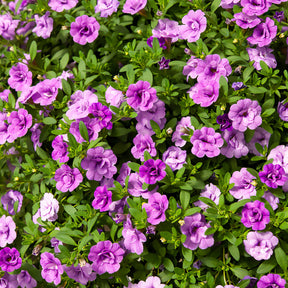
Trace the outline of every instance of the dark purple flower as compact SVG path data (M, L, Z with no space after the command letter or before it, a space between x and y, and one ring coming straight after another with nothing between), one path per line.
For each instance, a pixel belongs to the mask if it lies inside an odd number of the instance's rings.
M273 17L275 19L280 23L281 22L285 20L285 18L284 11L276 11Z
M37 286L37 281L33 278L31 276L27 271L23 270L17 276L17 281L21 288L33 288Z
M213 235L205 235L206 230L210 227L206 222L205 218L202 214L198 213L197 213L190 216L186 216L184 219L184 223L181 227L181 231L185 236L186 234L186 239L184 243L183 242L183 246L191 250L195 250L199 247L201 249L206 249L214 245L214 240Z
M161 48L164 50L168 48L165 46L166 41L165 43L165 38L159 37L161 38L157 38L157 39L159 43L160 48ZM147 45L152 48L153 48L153 39L157 37L155 37L152 36L148 38L147 41Z
M169 166L172 170L173 171L181 169L186 162L186 157L187 153L185 150L181 150L179 147L171 146L163 153L163 154L162 158L163 162Z
M16 248L12 248L6 247L4 249L0 250L0 267L2 270L3 271L11 272L20 268L22 263L22 258L21 260L20 254Z
M22 205L23 198L22 194L18 191L11 190L9 191L1 197L1 202L3 206L4 210L9 211L7 212L11 215L15 215L14 206L15 202L19 201L18 202L18 207L16 212L19 213L21 209Z
M259 172L259 176L261 181L267 185L267 186L275 189L279 186L283 186L284 184L288 179L287 175L286 177L285 174L285 172L283 168L278 164L275 165L271 163L270 164L264 165L263 169L264 170Z
M163 56L159 62L158 63L160 67L159 66L159 70L169 69L169 67L170 69L169 64L171 60L169 59L167 59Z
M125 251L122 249L118 243L112 243L111 241L107 240L105 241L101 241L96 244L97 245L92 246L88 255L88 259L93 262L92 267L92 268L96 273L101 275L102 274L106 272L110 274L112 274L120 269L120 263L122 262Z
M241 12L238 13L234 14L234 19L233 17L232 21L236 21L236 24L243 29L253 28L259 24L261 23L261 19L256 16L257 15L249 16Z
M16 225L11 216L7 216L7 218L4 214L0 219L0 247L4 247L8 244L12 244L16 238L17 235L15 229L16 231Z
M51 33L53 29L53 18L49 17L50 13L48 10L42 17L40 17L37 15L35 15L36 26L32 31L32 32L36 33L37 36L42 38L45 39L49 38Z
M279 102L277 107L277 111L279 115L280 119L286 122L288 122L288 102L284 103L284 99L283 101Z
M72 279L79 283L80 283L83 285L87 285L88 281L94 281L96 278L96 274L97 273L93 272L92 267L90 264L86 263L84 265L81 263L76 266L76 267L73 265L69 267L65 265L64 264L64 269L70 279Z
M220 126L220 130L222 131L229 130L227 131L232 131L233 129L232 125L232 121L229 118L227 113L225 113L222 115L217 116L217 120L216 120L217 122Z
M120 3L119 2L118 0L98 0L97 3L97 5L95 7L95 13L99 13L100 11L100 17L104 17L107 18L107 17L112 15L115 12L117 12L118 7Z
M266 223L267 225L270 221L270 215L269 210L266 209L264 203L258 200L255 201L246 203L242 210L242 216L241 221L245 227L250 228L254 230L264 230L266 227Z
M144 9L147 3L147 0L126 0L125 4L124 4L122 12L125 13L133 15L137 13L143 9Z
M268 11L271 5L271 4L269 1L265 0L241 0L241 6L243 7L242 12L250 16L256 15L258 16L263 14Z
M139 176L143 179L145 183L150 184L154 184L158 181L162 180L166 175L165 169L166 167L165 163L163 162L159 159L155 160L154 159L150 159L146 161L145 161L143 165L139 167Z
M244 276L243 278L244 279L240 281L240 283L244 280L245 280L249 279L250 281L247 287L246 285L246 288L253 288L255 287L258 280L257 278L253 277L251 277L247 275L248 276Z
M63 245L63 242L54 237L52 237L50 241L51 245L51 247L54 247L54 253L56 254L61 252L61 251L58 246L61 245ZM57 229L56 227L55 230L59 230L59 228Z
M76 17L75 22L71 23L70 33L73 38L73 41L81 45L85 45L87 43L92 43L98 36L100 26L96 19L93 17L88 17L87 15L84 15Z
M155 235L156 233L156 226L152 225L151 225L147 227L146 230L146 234L151 234Z
M69 10L77 5L78 1L79 0L50 0L48 4L51 9L57 12L62 12L64 10Z
M271 52L274 50L267 47L257 47L256 49L248 48L246 49L248 53L250 62L251 61L254 61L253 65L257 71L262 69L260 63L260 61L262 61L266 63L270 68L275 68L277 67L277 63L275 57Z
M61 276L64 272L63 267L61 264L60 260L53 255L53 254L46 252L45 252L41 254L40 264L42 267L41 275L45 280L45 281L49 283L53 282L55 285L59 285L61 281Z
M232 85L232 87L235 91L243 89L247 87L247 86L242 83L244 82L233 82Z
M18 62L15 67L13 65L9 72L10 78L9 76L8 83L11 88L15 89L17 91L22 91L26 89L31 86L32 82L32 73L25 64Z
M113 129L112 128L112 123L111 121L112 117L112 113L107 106L104 105L99 102L98 103L94 103L90 106L88 110L95 118L95 119L98 123L100 129L99 131L105 128L109 130Z
M95 191L94 194L94 199L92 202L92 207L97 210L98 209L100 209L100 212L108 211L109 209L109 207L112 202L112 192L108 190L106 185L102 186L98 186Z
M267 288L274 287L281 288L285 288L286 281L277 274L269 274L262 276L257 283L257 288Z
M70 191L71 192L77 188L82 181L83 177L81 173L78 169L79 168L71 168L67 165L64 164L59 168L55 171L55 175L54 178L57 183L56 184L56 188L61 191L64 192Z
M57 135L52 142L52 146L54 150L52 152L52 159L55 160L59 160L60 163L64 163L68 161L69 160L68 153L68 144L64 142L63 137L63 135Z
M144 161L144 152L147 151L152 157L156 156L157 152L156 148L152 138L150 137L152 136L146 135L137 134L133 140L134 145L131 150L131 152L134 158L139 159L142 161Z

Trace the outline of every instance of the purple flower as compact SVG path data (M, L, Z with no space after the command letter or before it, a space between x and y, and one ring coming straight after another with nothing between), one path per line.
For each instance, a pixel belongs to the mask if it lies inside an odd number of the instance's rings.
M185 39L189 42L195 42L200 38L200 34L206 30L207 22L207 20L205 16L205 13L200 10L195 11L191 10L190 10L187 15L185 15L182 19L183 26L181 26L181 39Z
M80 121L83 121L87 129L89 138L89 141L95 140L97 139L99 134L97 133L101 131L101 129L98 119L87 117L80 119L76 119L76 121L72 123L71 124L69 131L75 138L78 143L81 143L86 141L81 135L79 125Z
M260 63L260 61L262 61L266 63L270 68L275 68L277 67L277 63L275 57L271 52L274 50L267 47L257 47L256 49L248 48L246 49L248 53L250 62L251 61L254 61L253 65L257 71L262 69Z
M220 189L216 186L210 183L206 185L204 190L201 191L200 196L203 197L210 199L215 202L216 206L217 205L219 204L219 200L221 193ZM194 204L194 205L199 207L204 210L205 210L210 207L202 201L196 201Z
M277 27L274 22L273 20L268 17L267 16L265 23L258 24L255 28L253 32L252 36L248 37L247 40L250 44L254 45L255 44L259 46L259 47L268 46L272 41L275 36L276 38L277 31Z
M222 115L217 116L217 120L216 120L217 122L220 126L220 130L223 131L227 130L228 131L232 131L233 129L232 125L232 121L229 118L227 113L225 113Z
M238 13L234 14L234 19L233 17L232 21L236 21L236 24L243 29L253 28L259 24L261 23L261 19L256 16L257 15L249 16L241 12Z
M187 153L185 150L181 150L179 147L171 146L163 153L163 154L162 158L163 162L169 166L172 170L173 171L181 169L186 162L186 157Z
M288 171L288 146L280 145L270 151L269 155L267 156L267 160L272 159L273 159L273 162L272 162L274 165L279 164L284 170L287 175Z
M92 202L92 207L97 210L98 209L100 209L100 212L104 212L109 210L109 207L112 202L112 192L108 190L106 185L102 186L98 186L95 191L94 194L95 199Z
M202 214L198 213L197 213L190 216L186 216L184 219L184 223L181 227L181 230L182 234L186 235L186 239L184 243L183 242L183 246L191 250L195 250L199 247L201 249L206 249L214 245L214 240L213 235L205 235L205 231L210 227L206 222L205 218Z
M166 195L161 195L160 193L156 192L149 197L148 202L143 204L142 207L146 210L148 218L147 220L150 224L155 225L160 224L158 223L163 222L166 220L165 211L168 209L169 203Z
M193 79L197 78L198 74L196 71L197 71L197 67L198 65L202 60L195 57L196 56L191 56L191 58L187 61L187 65L184 66L183 71L182 70L183 75L187 75L186 81L187 80L188 82L189 77Z
M131 150L131 152L134 158L139 159L142 161L144 161L144 152L147 151L152 157L156 156L157 152L155 147L155 143L154 143L152 138L148 135L145 135L137 134L133 140L134 145Z
M96 244L97 245L92 246L88 255L88 259L93 262L92 267L92 268L96 273L101 275L102 274L106 272L110 274L112 274L120 269L120 264L123 259L123 256L125 252L120 246L118 243L112 243L111 241L107 240L105 241L101 241Z
M53 18L49 17L50 13L48 10L42 17L40 17L37 15L35 15L36 26L32 31L32 32L36 33L37 36L42 38L45 39L49 38L51 33L53 30Z
M286 175L285 177L285 172L283 168L278 164L275 165L271 163L270 164L264 165L263 169L264 170L259 172L259 176L261 181L267 185L267 186L275 189L279 186L283 186L284 184L288 179L288 178Z
M214 288L240 288L237 286L232 285L228 285L220 286L222 285L218 285Z
M6 140L10 143L11 143L16 139L25 135L28 131L28 130L32 125L32 115L28 114L28 111L22 108L21 108L17 111L12 111L8 119L8 123L10 124L8 128L8 132L11 136Z
M248 15L249 16L258 15L256 16L261 15L268 11L271 5L271 4L269 1L265 0L256 0L258 1L252 0L241 0L241 6L243 7L242 12Z
M191 119L188 115L187 117L183 117L178 123L176 127L176 129L172 136L172 141L175 142L175 146L182 147L186 144L186 142L185 140L181 138L181 136L190 134L190 130L188 129L194 130L194 128L191 124Z
M126 161L128 162L123 163L120 169L119 174L116 180L123 186L125 185L125 183L126 177L130 175L131 173L131 169L128 165L129 162L130 164L130 161Z
M65 8L65 10L69 10L77 5L78 1L79 0L50 0L48 4L51 9L57 12L62 12Z
M56 254L61 252L61 251L58 246L61 245L63 245L63 242L54 237L52 237L50 241L51 245L51 247L54 247L54 253ZM55 230L59 230L59 228L57 229L56 227Z
M3 271L11 272L20 268L22 263L22 258L21 260L20 254L16 248L12 248L6 247L4 249L0 250L0 267L2 270Z
M164 50L168 48L165 46L166 42L165 43L165 38L159 37L161 38L154 37L152 36L148 38L147 41L147 45L152 48L153 48L153 39L156 38L157 38L157 39L159 43L160 48L162 48Z
M20 284L18 283L17 279L17 275L13 274L8 274L10 273L5 272L4 276L0 278L0 287L3 288L18 288ZM29 286L28 288L30 288Z
M23 198L22 194L18 191L11 190L9 191L1 197L1 202L3 206L4 210L9 211L7 212L11 215L15 215L14 206L15 202L19 201L18 202L18 207L16 212L19 213L21 209L22 205Z
M189 96L196 104L200 104L201 107L206 107L210 106L215 102L217 101L219 94L219 82L217 81L212 81L212 79L209 83L201 82L196 84L190 88L187 92Z
M109 215L113 220L117 225L125 220L126 220L127 216L126 214L123 214L124 209L127 204L127 198L129 197L123 197L123 198L117 201L113 201L109 206Z
M33 278L31 276L26 270L22 270L17 276L18 286L19 284L21 288L33 288L37 286L37 281Z
M13 220L11 216L7 216L7 218L4 214L0 219L0 247L4 247L8 244L12 244L16 238L16 225Z
M61 264L60 260L53 255L53 254L46 252L45 252L41 254L40 264L42 267L41 275L45 280L45 281L49 283L53 282L55 285L59 285L61 281L61 276L64 272L63 267Z
M248 127L251 131L255 129L262 124L262 119L260 115L262 110L260 105L259 105L257 101L252 101L252 100L248 98L246 99L242 99L237 102L237 103L232 105L228 114L228 117L232 120L232 124L233 128L242 132L246 131Z
M13 136L9 134L8 129L9 125L7 123L7 118L8 120L7 113L3 112L0 112L0 143L1 145L5 143L7 141L13 142L14 141Z
M145 283L144 281L140 281L135 287L136 288L164 288L165 286L165 284L161 284L161 281L159 277L155 276L150 276L146 279ZM128 287L129 288L133 286Z
M147 189L144 190L142 187L144 182L144 179L140 177L138 173L133 173L129 176L128 187L128 193L136 197L142 196L144 199L148 199L154 192Z
M284 99L283 101L279 102L277 107L277 111L279 115L280 119L286 122L288 122L288 102L284 103Z
M160 67L159 66L159 70L169 69L169 67L170 69L169 64L171 60L169 59L164 58L166 57L162 57L160 61L158 63Z
M40 141L41 129L39 129L43 127L44 126L39 123L35 123L31 128L30 130L31 132L31 140L33 143L34 150L36 151L37 147L41 147L42 145L42 143Z
M241 1L239 0L221 0L220 6L225 9L229 9L234 8L232 7L236 4L239 4L237 3Z
M87 157L83 159L81 163L81 167L86 170L87 170L86 177L90 180L100 181L104 178L111 179L116 172L117 172L117 167L116 169L115 165L117 161L117 157L114 155L113 151L108 149L106 150L105 151L103 147L98 147L94 148L88 149L87 153Z
M276 11L273 17L275 19L280 23L285 20L285 18L284 11Z
M264 195L263 196L264 199L268 201L268 202L274 211L275 210L278 208L279 198L275 196L269 191L265 191Z
M266 227L266 223L267 225L270 221L270 215L269 210L266 209L264 203L258 200L255 201L246 203L242 210L242 216L241 221L245 227L250 228L254 230L264 230Z
M45 193L41 201L40 202L40 210L41 220L44 221L48 221L52 222L56 220L57 220L58 216L59 207L59 203L54 197L52 193Z
M257 179L247 171L247 168L242 168L240 169L242 170L233 172L232 176L230 179L229 184L234 184L234 187L229 191L231 195L235 198L239 200L245 199L249 199L252 196L256 196L256 190L255 185L253 181L253 179Z
M160 19L159 18L158 23L156 26L152 31L153 35L153 37L159 38L172 39L170 40L172 43L177 41L180 35L180 27L178 23L178 22L164 18L165 19Z
M130 84L126 93L127 99L127 104L137 111L146 111L152 108L154 103L158 100L155 89L151 87L149 82L140 80L135 84Z
M143 179L145 183L150 184L154 184L158 181L162 180L166 175L165 169L166 167L165 163L163 163L160 159L154 160L155 159L150 159L146 161L145 161L143 165L139 167L139 176Z
M64 267L64 269L70 279L72 279L79 283L80 283L83 285L87 285L88 281L94 281L96 278L96 273L92 271L92 267L90 264L86 263L84 265L80 263L76 267L73 265L69 267L68 268L65 264Z
M93 17L88 17L87 15L83 15L78 17L77 17L74 22L71 23L70 33L73 38L73 41L81 45L85 45L87 43L92 43L98 36L98 32L100 28L100 26L96 19Z
M59 168L55 171L55 176L54 178L57 183L56 184L56 188L61 191L64 192L70 191L71 192L77 188L82 181L83 177L78 168L71 168L67 165L64 164Z
M205 156L205 155L210 158L217 157L220 153L220 148L224 143L223 139L222 139L220 134L215 132L214 128L203 127L199 130L195 130L190 140L193 146L191 151L196 157L201 158Z
M117 12L118 7L120 3L116 0L98 0L97 3L97 5L95 7L95 13L99 13L100 11L100 17L104 17L107 18L107 17L112 15L114 13L112 12Z
M96 120L100 130L99 131L105 128L109 130L113 129L112 128L112 123L111 121L112 117L112 113L107 106L104 105L99 102L98 103L94 103L89 107L88 111L94 116Z
M278 238L274 236L272 232L249 232L247 235L247 240L243 241L245 248L246 252L256 260L258 261L263 260L269 260L273 253L273 249L278 245Z
M263 276L262 276L257 283L257 288L266 288L270 287L285 288L286 281L277 274L268 274Z
M15 89L17 91L22 91L26 89L31 86L32 82L32 73L25 64L18 62L15 67L13 65L9 72L10 78L9 76L8 83L11 88Z
M7 40L13 40L15 37L15 30L17 27L20 21L21 20L13 20L10 14L3 14L5 15L0 15L0 36Z
M244 136L244 133L238 131L233 129L232 131L225 130L222 134L223 139L224 139L228 145L221 148L221 154L227 157L228 158L233 158L231 157L239 158L248 154L249 150L246 144Z
M242 83L244 82L233 82L231 87L236 91L239 90L246 88L247 86Z
M124 100L124 96L122 92L122 91L114 89L112 86L109 86L106 91L105 94L105 98L107 103L118 108L119 108Z
M144 9L147 3L147 0L126 0L125 4L124 4L122 12L125 13L133 15L140 11L140 10Z
M8 89L6 89L1 92L0 93L0 99L3 101L8 102L8 101L9 94L12 94L10 90Z
M257 150L255 146L256 143L260 144L263 148L264 150L264 146L267 146L268 148L269 141L271 134L264 129L260 127L257 127L253 136L249 143L247 143L250 153L252 153L258 156L262 156L261 155Z
M57 135L52 142L52 146L54 150L52 152L52 159L55 160L59 160L60 163L64 163L68 161L69 160L68 153L68 144L64 142L63 137L63 135Z

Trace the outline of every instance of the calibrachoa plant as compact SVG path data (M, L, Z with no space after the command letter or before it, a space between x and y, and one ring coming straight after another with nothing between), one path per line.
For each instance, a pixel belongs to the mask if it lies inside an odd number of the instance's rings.
M288 0L115 0L8 0L1 2L0 17L0 221L0 288L66 287L187 288L284 288L288 280L288 122Z

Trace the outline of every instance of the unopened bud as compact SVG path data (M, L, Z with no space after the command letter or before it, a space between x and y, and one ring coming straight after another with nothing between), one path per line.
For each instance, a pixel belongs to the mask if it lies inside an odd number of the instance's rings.
M167 134L170 135L173 133L173 130L170 126L166 131Z
M256 180L254 180L250 183L252 184L250 185L257 186L257 184Z
M15 177L14 180L15 181L19 181L19 177Z
M238 39L235 38L233 41L234 44L238 43Z
M85 259L81 259L83 258L79 259L79 263L80 267L84 267L86 264L86 263Z
M166 241L166 239L162 237L161 236L160 241L163 243L167 242Z
M185 220L180 220L177 222L181 225L179 226L183 226L185 222L183 221Z
M226 107L227 106L223 105L219 108L223 111L225 111Z
M142 30L141 29L137 29L136 32L137 34L141 35L142 34Z
M285 36L285 34L284 33L280 33L279 38L284 38Z
M61 30L67 30L69 28L67 26L63 26L62 25Z
M119 78L118 75L115 75L113 78L114 81L119 82Z

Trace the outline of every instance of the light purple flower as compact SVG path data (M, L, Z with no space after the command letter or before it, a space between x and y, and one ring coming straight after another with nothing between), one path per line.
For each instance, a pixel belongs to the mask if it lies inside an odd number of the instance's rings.
M203 197L210 199L215 202L216 206L217 205L219 204L219 200L221 193L220 189L216 186L211 183L204 186L206 187L201 191L200 196ZM197 201L193 203L195 204L194 205L199 207L204 210L205 210L210 207L202 201Z
M166 167L165 163L163 162L159 159L155 160L154 159L150 159L146 161L145 161L143 165L139 167L139 176L143 179L145 183L150 184L154 184L158 181L162 180L166 175L165 169Z
M19 213L21 209L23 200L23 198L22 194L18 191L11 190L9 191L1 197L1 202L3 206L4 210L9 211L7 212L11 215L15 215L14 206L15 202L19 201L18 202L18 207L16 212Z
M257 127L253 136L249 143L247 143L248 149L249 147L249 152L254 154L258 156L262 156L261 155L257 150L255 146L256 143L260 144L263 148L263 150L266 145L268 148L269 141L271 134L264 129L260 127Z
M250 16L256 15L258 16L263 14L268 11L271 5L271 4L269 1L265 0L256 0L258 1L252 0L241 0L241 6L243 7L242 12Z
M51 245L51 247L54 247L54 253L56 254L61 252L61 251L58 246L61 245L63 245L63 242L54 237L52 237L50 241ZM60 229L55 228L56 231L56 229L58 230Z
M71 168L67 165L64 164L59 168L55 171L55 175L54 178L57 183L56 184L56 188L61 191L64 192L70 191L71 192L77 188L82 181L83 177L81 173L78 169L79 168Z
M219 82L217 81L211 81L208 83L201 83L203 82L197 83L186 92L190 95L189 96L196 104L200 104L201 107L206 107L210 106L215 102L217 101L219 94Z
M249 232L247 235L247 240L243 240L246 252L256 260L258 261L263 260L269 260L273 253L273 249L277 246L279 241L277 237L274 236L272 232L268 231L270 232Z
M100 17L104 17L107 18L107 17L112 15L115 12L117 12L118 7L120 3L116 0L98 0L97 3L97 5L95 7L95 13L99 13L100 11Z
M262 276L257 283L257 288L266 288L270 287L285 288L286 280L280 277L280 275L276 274L268 274L263 276Z
M102 186L98 186L95 191L94 194L94 199L92 202L92 207L97 210L98 209L100 209L100 212L104 212L109 210L109 207L112 202L112 192L108 190L106 185Z
M123 163L120 169L119 174L116 180L123 186L125 185L125 181L127 176L130 176L131 172L131 168L128 165L129 162L130 164L130 161L126 161L128 162Z
M17 27L20 21L21 20L13 20L12 16L9 14L3 14L5 15L0 15L0 36L7 40L13 40L15 37L15 30Z
M221 286L223 285L218 285L214 288L240 288L237 286L231 285L227 285Z
M259 201L260 200L257 200L253 202L249 202L245 204L242 210L242 216L241 221L245 227L250 228L254 230L264 230L266 227L266 223L267 225L270 221L270 215L269 210L266 209L264 203Z
M184 219L184 223L181 227L181 230L182 234L186 235L186 239L184 243L183 242L183 246L191 250L195 250L199 247L201 249L206 249L214 245L214 240L213 235L205 235L206 230L210 227L206 222L205 218L202 214L198 213L197 213L190 216L186 216Z
M0 250L0 267L2 270L3 271L11 272L20 268L22 263L22 258L21 260L20 254L17 249L13 247L14 248L5 247L4 249Z
M168 48L165 46L166 42L165 43L165 38L159 38L151 36L151 38L150 36L147 40L147 45L152 48L153 48L153 39L156 38L158 40L160 48L162 48L164 50Z
M40 142L41 129L43 126L43 125L39 123L35 123L31 128L30 130L31 132L31 140L33 143L33 147L36 152L37 147L41 147L42 146L42 142Z
M248 48L246 49L248 53L250 62L251 61L254 61L253 65L257 71L262 69L260 63L260 61L262 61L266 63L270 68L275 68L277 67L277 63L275 57L271 52L274 50L267 47L256 47L256 49L250 48Z
M265 22L263 23L258 24L254 29L252 36L248 37L247 40L250 44L255 45L255 44L261 47L270 45L270 44L275 36L276 38L277 31L277 27L274 22L273 20L268 17L267 17Z
M263 169L264 170L259 172L259 176L261 181L267 185L267 186L275 189L279 186L283 186L284 184L288 179L288 178L285 174L285 170L278 164L275 165L271 163L270 164L264 165Z
M277 107L277 111L279 115L280 119L286 122L288 122L288 102L284 103L284 99L283 101L279 102Z
M17 276L18 286L19 284L21 288L33 288L37 286L37 281L33 278L31 276L26 270L22 270Z
M261 19L256 16L257 15L249 16L241 12L238 13L234 14L234 19L233 17L232 21L236 21L236 24L243 29L253 28L259 24L261 23Z
M16 225L11 216L7 216L7 218L4 214L0 219L0 247L4 247L8 244L12 244L16 238Z
M122 12L125 13L133 15L137 13L143 9L144 9L147 3L147 0L126 0L125 4L124 4Z
M236 91L246 88L247 86L242 83L244 82L233 82L231 86L235 91Z
M273 210L276 210L278 208L279 198L274 195L269 191L265 191L264 195L263 196L264 199L268 201L268 202L271 206Z
M88 281L94 281L96 278L96 274L97 273L93 272L91 264L85 263L85 265L81 264L79 264L75 267L74 265L67 267L69 266L64 265L64 269L70 279L72 279L79 283L80 283L83 285L87 285Z
M288 146L280 145L270 151L269 155L267 156L267 160L272 159L273 159L273 162L272 162L274 165L279 164L284 170L287 175L288 173Z
M180 27L181 34L180 34L182 39L186 39L189 42L195 42L200 38L200 34L206 30L207 22L207 20L205 16L205 13L200 10L195 10L197 11L190 10L187 15L186 15L182 18L182 22L184 25Z
M86 170L87 170L86 177L90 180L100 181L104 178L111 179L116 172L117 172L117 168L115 166L117 159L112 150L108 149L106 150L105 151L103 147L98 147L94 148L88 149L87 153L87 157L83 159L81 163L81 167Z
M178 23L178 22L164 18L165 19L160 19L159 18L158 23L156 26L152 31L153 35L153 37L160 38L171 39L170 41L173 43L177 41L180 35L180 27Z
M136 286L131 286L131 288L133 287L138 288L164 288L165 286L165 284L161 284L161 281L159 277L155 276L150 276L146 279L145 283L144 281L140 281ZM129 286L128 288L130 288Z
M163 154L162 158L163 162L169 166L172 170L173 171L181 169L186 162L186 157L187 153L185 150L181 150L179 147L171 146L163 153Z
M18 288L19 285L17 279L17 275L13 274L8 274L10 273L5 272L4 276L0 278L0 287L3 288ZM31 287L26 287L29 288Z
M96 273L101 275L102 274L106 272L110 274L112 274L120 269L120 263L122 262L125 251L122 249L118 243L112 243L111 241L107 240L105 241L101 241L96 244L97 245L92 246L88 255L88 259L93 262L92 267L92 268Z
M13 136L9 134L8 129L9 125L7 123L8 117L6 112L0 112L0 143L1 145L5 143L6 141L10 140L10 142L12 142L14 141Z
M37 15L35 15L36 27L31 31L35 33L36 33L37 36L42 38L45 39L49 38L51 33L53 30L53 18L49 17L50 13L48 10L42 17L40 17Z
M50 0L48 4L51 9L57 12L62 12L64 10L69 10L77 5L78 1L79 0Z
M31 86L32 82L32 72L28 69L27 65L24 64L20 62L15 65L17 66L12 66L12 67L9 72L10 78L9 76L8 83L11 88L15 89L17 91L22 91L26 89Z
M98 36L100 26L97 20L93 17L88 17L87 15L84 15L76 17L75 22L71 23L70 33L73 38L73 41L81 45L84 45L88 43L92 43Z
M252 101L251 99L247 98L246 99L242 99L237 102L237 103L232 105L228 114L229 119L232 120L232 124L233 128L242 132L246 131L248 127L251 131L255 129L262 124L262 119L260 115L262 110L261 107L257 101Z
M141 196L145 199L149 199L149 198L153 193L157 191L158 186L154 189L151 191L150 191L147 189L143 189L142 187L144 183L144 179L140 177L138 173L133 173L129 176L128 187L128 193L132 195L133 196L137 197Z
M134 145L131 150L131 152L134 158L139 159L142 161L144 161L144 152L147 151L152 157L156 156L157 152L156 148L152 138L150 137L152 136L146 135L137 134L133 140Z
M157 225L161 222L163 222L166 220L165 211L168 209L169 203L166 195L161 195L160 193L156 192L149 197L148 202L149 203L144 203L142 206L146 211L148 217L147 221L151 224L153 225Z
M53 254L46 252L45 252L41 254L40 264L42 267L41 275L45 281L49 283L53 282L55 285L59 285L61 281L61 276L64 272L63 267L61 264L60 260L53 255Z
M122 91L115 89L111 86L109 86L106 91L105 94L105 98L107 103L118 108L119 108L124 100L124 96L122 92Z
M68 153L68 144L64 142L63 137L63 135L57 135L52 142L52 146L54 150L52 152L52 159L55 160L59 160L60 163L64 163L68 161L69 160Z
M40 202L40 210L41 220L44 221L48 221L52 222L56 220L57 220L58 216L59 207L59 203L54 197L52 193L45 193L41 201Z
M224 142L219 133L216 133L214 129L209 127L203 127L199 130L195 130L190 140L193 146L191 151L192 153L193 154L199 158L206 156L210 158L217 157L220 153L220 148L224 143Z
M3 101L8 102L8 101L9 94L12 94L10 90L8 89L6 89L1 92L0 93L0 99Z
M238 4L241 1L239 0L221 0L220 6L225 9L232 9L234 5Z
M241 168L241 170L239 171L234 171L231 178L230 179L229 184L230 184L234 183L234 187L229 191L231 195L235 198L239 200L245 199L249 199L252 196L256 196L256 189L255 185L253 181L256 178L247 171L247 168Z
M193 130L194 130L194 128L191 124L191 119L188 115L187 117L183 117L178 123L176 127L175 131L172 136L172 141L175 142L175 146L182 147L186 144L186 142L185 140L181 138L181 136L190 134L190 129Z
M217 116L217 120L216 120L217 122L220 126L220 130L223 131L232 131L233 129L232 125L232 121L229 118L227 113L225 113L222 115Z
M35 26L36 25L35 22L20 22L20 28L16 30L16 32L18 35L22 35L25 36L26 34L27 33L31 31ZM24 61L27 59L23 60L25 59L22 60L24 64L27 64L27 61ZM25 52L24 54L24 55L26 59ZM22 4L24 2L23 0ZM19 8L18 11L20 10Z
M196 71L198 65L202 60L195 57L196 56L191 56L191 57L187 62L187 63L184 67L182 73L184 74L182 75L187 75L186 81L187 80L188 82L189 77L193 79L197 78L198 74Z

